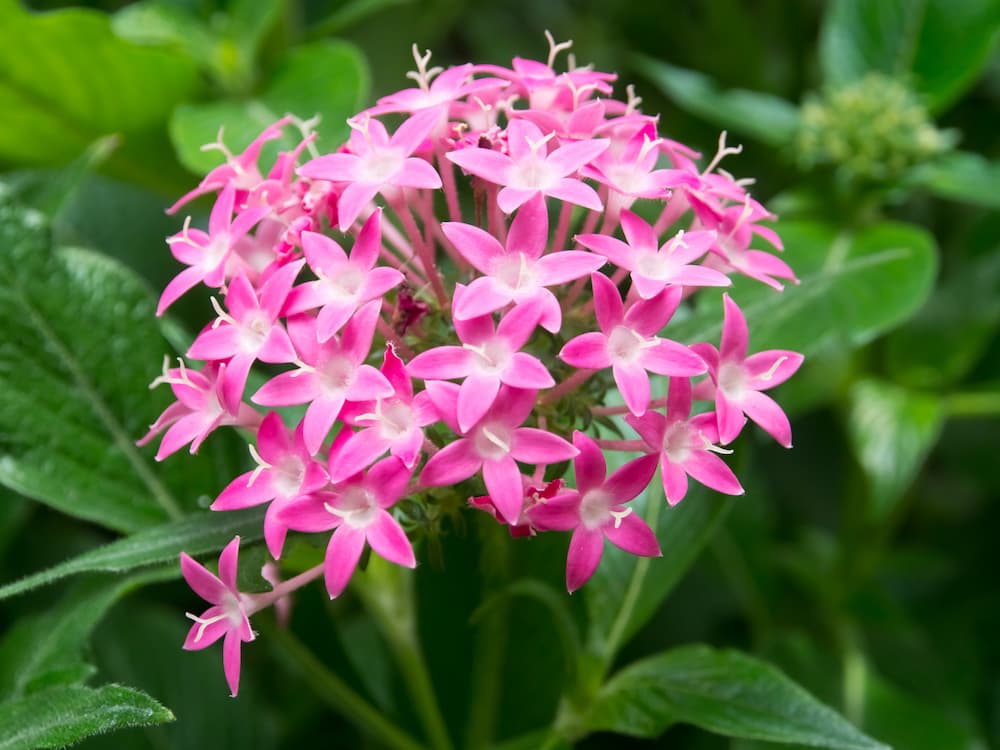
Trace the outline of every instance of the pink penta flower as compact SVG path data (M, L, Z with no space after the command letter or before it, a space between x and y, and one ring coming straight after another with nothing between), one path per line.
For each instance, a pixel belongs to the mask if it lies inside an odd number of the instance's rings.
M577 449L561 437L540 429L520 426L530 414L537 396L537 391L503 386L489 411L467 432L460 430L457 417L459 393L458 386L440 381L427 382L427 389L442 418L450 428L464 435L434 454L425 465L418 482L424 487L451 485L469 478L481 470L487 490L497 509L509 523L518 523L524 500L523 480L517 462L535 465L546 465L570 459L577 455Z
M582 234L575 238L581 245L604 255L619 267L630 271L632 281L640 297L649 299L671 284L691 287L728 286L732 283L722 272L705 267L691 264L706 254L717 240L715 231L703 230L679 233L661 246L653 229L648 223L628 210L622 210L621 223L627 242L602 234Z
M235 188L231 183L226 185L217 199L210 215L208 233L188 226L179 234L169 238L167 242L174 257L189 267L176 276L163 291L157 307L157 315L162 315L173 302L200 282L214 288L221 287L225 280L226 264L237 242L271 210L267 207L256 207L245 210L233 219Z
M719 439L715 414L710 412L691 416L692 398L691 384L689 378L671 377L665 416L657 411L648 411L642 416L626 415L625 420L642 438L650 454L658 455L666 499L670 505L677 505L687 493L689 475L697 481L710 488L726 494L735 495L743 494L744 490L731 470L716 454L732 452L716 446Z
M724 298L724 318L719 351L709 343L696 344L691 347L707 362L714 391L719 435L723 444L729 443L738 436L745 421L744 414L761 427L785 448L791 447L791 429L787 416L774 400L761 392L781 384L797 371L804 359L802 354L786 350L767 350L748 356L748 331L745 317L735 302L726 294ZM698 396L704 398L712 398L711 388L698 384Z
M424 440L423 427L438 421L437 412L427 393L423 391L414 395L412 383L403 363L390 344L387 346L381 371L393 388L392 395L371 401L345 404L340 417L344 422L361 429L350 435L331 458L331 482L338 483L362 471L387 452L400 459L407 468L412 470L420 456Z
M404 275L396 269L375 265L381 246L381 209L377 209L365 223L356 240L349 257L334 240L321 234L309 231L302 233L302 248L311 269L318 278L294 288L283 313L292 314L320 308L317 318L317 333L319 342L324 342L337 332L362 304L382 296L403 281Z
M222 309L216 300L212 299L218 318L195 339L188 353L189 357L202 360L228 360L222 390L224 403L230 411L236 411L241 400L250 368L255 360L271 363L287 363L296 359L296 353L279 317L295 278L303 265L303 261L297 261L282 267L271 275L257 292L241 272L230 283L225 299L226 310Z
M256 447L250 445L250 453L257 464L256 468L234 479L221 493L211 507L217 511L234 510L271 502L264 520L265 540L273 557L280 557L287 529L278 519L279 511L287 502L299 497L310 495L324 488L328 482L328 476L322 464L314 460L305 446L301 424L292 436L277 412L270 412L261 423L257 436Z
M668 194L668 189L681 185L698 186L698 178L685 170L669 169L656 169L661 139L655 137L655 124L647 123L630 138L622 149L608 149L590 165L584 168L583 175L603 183L619 193L632 198L665 198Z
M365 474L358 474L321 496L292 502L282 512L282 520L292 529L309 532L318 532L335 529L328 544L324 567L327 591L332 599L341 594L352 576L366 543L378 554L389 561L412 569L416 563L412 547L403 529L388 511L406 492L411 473L398 458L390 457L377 463Z
M597 254L579 251L562 251L544 255L548 237L548 217L543 197L537 196L526 203L518 210L511 224L505 247L491 234L474 226L457 222L442 223L442 230L461 255L482 275L470 282L467 292L453 304L453 315L458 320L465 320L499 310L512 303L519 304L529 301L538 301L541 313L540 324L552 333L558 332L561 325L561 307L555 296L547 287L563 284L594 272L604 264L605 259Z
M470 497L468 502L471 507L484 511L502 525L508 525L510 536L517 537L535 536L536 532L531 519L532 508L540 504L544 504L561 494L565 483L562 479L555 479L549 482L545 483L526 477L522 477L525 486L524 497L521 514L515 523L508 524L507 520L500 514L490 495Z
M439 113L432 109L419 112L408 118L390 138L383 124L367 115L349 122L353 129L348 145L348 151L317 157L299 168L299 174L305 177L346 184L337 204L340 231L346 232L373 198L382 191L406 187L435 189L441 187L440 177L428 161L413 156L438 122Z
M625 403L633 414L643 415L650 401L650 384L648 372L672 376L689 376L704 373L707 368L699 355L680 343L656 336L674 314L680 302L682 290L679 286L663 290L653 298L632 303L626 312L617 288L605 275L597 273L591 276L594 298L594 309L601 331L582 334L570 340L559 353L559 357L569 364L582 369L602 369L610 366Z
M248 604L243 594L238 591L236 583L239 543L240 539L237 535L222 551L218 562L219 576L215 575L185 553L180 554L181 571L189 586L203 599L213 605L199 616L187 612L187 617L194 621L183 645L184 650L200 650L223 638L223 661L225 675L233 697L238 693L241 659L241 643L253 641L255 637L248 619Z
M448 152L446 156L465 171L502 187L497 196L498 205L504 212L509 214L535 196L540 194L599 211L603 207L596 192L577 177L571 177L608 147L608 140L601 139L573 142L560 146L549 153L547 144L555 134L543 135L536 125L525 120L515 119L507 127L507 138L510 155L488 149L474 148Z
M392 386L382 373L364 362L370 352L381 301L374 300L362 306L346 324L339 338L334 337L321 344L316 339L316 319L306 315L293 316L288 321L289 332L299 356L297 369L280 374L265 383L251 398L254 403L271 407L309 404L303 420L304 441L310 455L318 452L346 401L370 401L393 394Z
M594 573L602 556L604 538L631 554L650 557L662 555L655 535L646 523L626 505L648 487L657 468L657 455L649 454L630 461L607 477L603 452L593 439L579 432L574 432L573 443L579 452L574 460L577 488L535 505L527 512L532 525L543 530L573 530L567 559L566 584L570 593L581 587Z
M556 383L541 361L532 355L519 351L527 342L536 328L539 312L535 305L519 305L506 314L495 329L492 316L487 315L463 321L455 320L455 330L463 346L439 346L418 354L406 367L410 376L426 380L444 380L463 378L458 398L457 415L460 431L467 432L495 402L502 383L515 388L537 390L551 387ZM456 290L456 299L469 291L460 285Z
M225 376L225 364L209 363L200 371L192 370L184 365L183 360L178 360L178 368L169 368L169 358L164 359L163 374L150 383L151 388L164 383L169 384L175 397L176 401L165 409L146 433L136 444L143 447L157 435L165 431L155 458L159 462L189 443L191 454L196 453L204 440L219 426L230 425L253 427L260 423L260 416L250 405L240 402L237 411L230 411L223 405L222 386Z

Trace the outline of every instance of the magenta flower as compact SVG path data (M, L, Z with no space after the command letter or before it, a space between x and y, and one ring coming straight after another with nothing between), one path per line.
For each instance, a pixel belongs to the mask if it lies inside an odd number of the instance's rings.
M688 486L688 475L710 488L729 495L742 495L744 491L731 469L715 454L732 452L714 445L719 439L715 413L705 413L690 417L692 402L691 384L688 378L675 377L670 380L666 416L656 411L648 411L643 416L626 415L625 420L644 440L650 453L659 456L664 492L669 505L676 505L685 497Z
M803 355L789 350L767 350L748 356L748 330L744 314L727 293L724 297L724 320L719 351L709 343L696 344L692 347L708 363L718 418L718 431L723 445L737 438L745 422L744 414L761 427L784 447L791 448L791 427L783 410L772 398L760 392L781 384L795 373L803 362ZM699 384L698 397L711 398L710 390Z
M393 395L371 401L346 404L340 418L348 424L363 427L359 431L350 435L331 458L331 482L338 483L364 470L387 451L401 460L406 468L412 470L419 458L424 439L423 427L438 421L437 411L426 392L414 395L412 383L403 363L391 345L387 346L381 371L393 389Z
M299 354L298 369L278 375L265 383L250 399L260 405L272 407L308 404L303 423L304 441L310 454L317 453L346 401L368 401L393 394L392 386L382 373L364 362L370 352L381 301L375 300L362 306L345 326L339 340L334 337L320 345L316 339L316 320L308 315L295 316L288 320L289 333Z
M651 299L636 302L626 311L616 286L606 277L600 273L591 275L594 298L594 309L601 331L582 334L570 340L559 353L559 357L569 364L582 369L602 369L610 366L625 403L634 415L643 415L650 401L650 384L647 372L673 376L690 376L706 372L706 363L688 347L671 340L654 335L663 328L679 306L682 291L679 286L664 290Z
M194 621L183 645L184 650L200 650L223 638L223 660L225 676L234 698L238 692L241 658L241 643L253 641L255 637L248 620L247 602L236 586L237 567L240 537L236 536L223 550L219 558L219 576L213 574L182 551L180 557L181 571L189 586L203 599L213 605L199 616L187 612L187 617Z
M314 232L302 232L302 247L310 267L319 279L294 288L283 313L293 314L321 307L317 319L317 335L320 342L324 342L337 332L363 303L381 297L404 280L401 271L386 267L375 267L381 245L381 209L377 209L365 223L354 244L349 257L333 239Z
M257 293L242 272L230 283L225 299L227 311L222 310L213 297L213 303L219 317L195 339L188 353L189 357L202 360L228 360L222 387L223 402L230 411L235 412L241 400L250 368L257 359L270 363L286 363L296 360L296 353L279 317L295 278L304 264L301 260L282 267L271 275Z
M191 370L179 359L179 368L168 368L169 360L165 358L163 374L154 380L150 387L165 383L169 384L177 400L165 409L146 433L136 444L142 447L166 429L155 458L161 461L189 443L192 455L197 452L202 442L219 426L226 425L253 427L260 422L260 415L246 403L238 403L238 411L231 412L223 405L222 390L225 374L225 364L209 363L200 371Z
M475 148L449 152L445 156L466 171L502 187L497 196L499 208L509 214L535 196L541 194L599 211L602 207L598 194L578 178L570 177L605 150L610 142L601 139L568 143L548 153L547 144L554 134L544 136L535 124L516 118L508 125L507 136L510 156L489 149Z
M578 450L561 437L536 428L520 427L532 410L537 395L535 391L504 386L489 411L468 432L460 430L457 417L459 396L458 387L449 383L433 381L427 384L427 389L439 413L450 428L464 436L447 445L430 458L422 471L419 482L423 487L451 485L471 477L481 469L487 490L495 506L509 523L517 523L522 508L524 495L522 478L517 462L538 465L545 465L570 459L577 455Z
M657 236L649 224L628 210L622 210L621 223L628 243L607 235L597 234L577 235L576 240L585 247L605 255L611 262L631 272L632 281L640 297L648 300L670 285L680 285L692 287L717 286L728 286L732 283L723 273L703 266L689 265L706 254L717 240L715 231L681 232L658 248Z
M696 176L684 170L670 169L656 169L661 139L655 137L655 123L648 123L632 136L622 149L609 148L590 165L584 168L583 175L603 183L619 193L632 198L665 198L669 189L682 185L696 187L699 183Z
M483 275L473 280L464 294L454 302L453 311L456 320L465 320L499 310L511 303L519 304L529 301L537 301L541 311L540 325L555 334L561 326L561 308L557 299L546 287L562 284L594 272L604 264L605 258L592 253L577 251L562 251L543 256L548 239L548 218L544 199L538 196L523 205L513 219L505 248L490 234L477 227L457 222L442 223L442 230L461 255Z
M384 190L406 187L435 189L441 187L441 180L434 168L423 159L411 156L421 145L438 122L439 113L431 109L414 114L403 123L390 138L381 122L366 115L352 123L353 130L348 146L350 152L331 154L317 157L299 168L299 174L308 178L347 183L338 202L339 229L345 233L373 198Z
M167 239L168 244L175 258L189 267L176 276L163 291L157 307L157 315L162 315L173 302L200 282L214 288L221 287L225 280L226 264L237 242L271 210L267 207L248 208L233 219L235 188L231 183L226 185L217 199L210 215L208 233L185 226L184 232Z
M335 529L328 544L325 559L325 582L330 597L335 598L341 594L352 576L366 543L384 559L405 567L414 568L416 563L412 547L401 526L387 511L405 494L411 473L398 458L390 457L376 464L364 475L359 475L337 486L320 498L308 498L290 503L282 512L282 520L292 529L309 532L319 532Z
M657 540L649 526L626 505L647 488L656 471L657 457L651 454L632 460L607 477L604 454L594 440L580 432L574 432L573 443L579 452L574 461L577 489L533 506L528 512L532 525L543 530L573 530L567 560L566 581L568 592L573 593L593 575L601 559L604 538L631 554L650 557L662 555Z
M211 506L215 511L234 510L271 502L264 520L265 540L273 557L280 557L287 529L278 520L279 510L290 500L315 493L327 485L328 477L324 467L313 458L305 447L302 425L291 435L277 412L270 412L264 419L258 431L256 447L250 446L251 454L257 464L255 469L236 478L226 487Z
M528 341L535 329L538 319L538 308L533 305L520 305L506 314L495 329L491 315L463 321L455 320L455 330L463 346L439 346L417 355L407 366L409 376L427 380L445 380L464 377L458 396L457 413L459 429L465 434L495 403L502 383L515 388L536 390L552 387L556 383L542 362L532 355L519 351ZM458 288L455 296L469 292Z

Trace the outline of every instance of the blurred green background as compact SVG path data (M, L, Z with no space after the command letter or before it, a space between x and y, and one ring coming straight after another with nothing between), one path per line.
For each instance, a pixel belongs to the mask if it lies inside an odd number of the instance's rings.
M406 85L414 41L440 65L546 57L544 30L573 41L576 58L635 85L646 113L661 113L660 134L712 154L722 128L745 150L724 165L738 177L755 177L753 195L779 214L786 261L804 277L803 287L762 306L751 322L751 347L806 348L808 364L777 396L793 415L794 449L787 453L757 433L739 439L736 458L747 494L734 503L681 580L618 657L619 664L693 641L747 650L769 661L874 737L900 750L959 750L1000 746L1000 598L997 588L1000 478L995 462L1000 431L1000 57L996 53L1000 3L983 0L705 0L701 2L377 0L145 0L64 12L65 2L29 2L33 16L12 0L0 0L0 182L5 193L50 215L55 244L89 247L120 260L158 291L177 270L162 240L181 225L163 210L197 182L216 156L198 149L222 124L234 153L276 115L323 113L320 148L333 149L351 113ZM80 630L71 650L106 682L137 686L175 711L177 723L87 740L82 747L294 747L319 738L330 748L378 747L320 701L264 642L245 650L244 689L234 702L224 688L217 649L191 654L180 652L191 596L182 584L151 585ZM542 728L552 720L569 674L558 617L583 621L582 596L554 605L544 596L510 594L503 599L505 656L497 665L499 703L481 716L480 737L465 724L475 713L469 666L484 620L469 621L483 594L498 590L490 569L560 591L566 539L508 540L491 536L473 519L436 539L435 563L420 567L420 634L446 718L460 746L483 747ZM106 522L99 509L79 510L54 487L16 473L4 457L0 472L0 582L13 580L140 527L141 519ZM352 597L328 603L318 587L300 596L293 627L330 665L406 728L420 726L371 622ZM16 683L17 654L32 629L51 627L84 592L65 583L0 603L0 622L10 625L0 645L0 687ZM0 454L24 461L25 440L46 449L47 432L23 436L28 385L14 382L31 343L6 340L0 361ZM637 739L593 731L579 748L764 748L667 721ZM191 510L219 491L217 476L234 476L244 455L224 441L191 467L163 467L168 485L183 473ZM186 299L176 318L191 328L204 318L204 304ZM688 331L712 324L718 310L696 310ZM843 252L860 262L857 270L836 275ZM156 356L136 376L144 384L158 372ZM479 575L481 548L494 565ZM718 501L700 494L684 503Z

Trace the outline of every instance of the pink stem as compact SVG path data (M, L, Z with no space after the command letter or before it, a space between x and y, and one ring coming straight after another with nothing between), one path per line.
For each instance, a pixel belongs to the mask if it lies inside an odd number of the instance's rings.
M566 393L570 392L582 384L597 371L590 369L579 369L553 388L545 393L539 400L539 404L549 404L554 402Z
M449 298L445 290L442 279L434 263L432 251L423 241L420 231L412 214L408 202L400 195L393 203L392 207L401 221L410 241L421 261L424 271L442 309L447 309L449 305Z
M592 406L590 410L595 416L611 416L625 414L631 412L627 406ZM661 397L650 401L647 409L652 409L666 406L668 399L667 397Z
M462 217L456 185L453 165L451 161L445 158L443 152L438 152L437 156L438 170L441 176L443 189L450 219L453 221L461 221Z
M574 206L568 202L564 202L561 209L555 234L549 252L556 252L565 248L564 247L568 234Z
M598 439L595 441L603 450L624 451L642 451L646 448L646 444L641 440L614 440Z

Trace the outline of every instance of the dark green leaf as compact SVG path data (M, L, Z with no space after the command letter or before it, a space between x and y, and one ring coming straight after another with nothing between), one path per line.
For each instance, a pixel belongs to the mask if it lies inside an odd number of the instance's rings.
M831 709L821 703L775 668L746 654L734 651L719 651L703 646L687 646L634 663L615 675L601 690L590 717L590 730L609 730L638 737L656 737L673 723L690 723L712 732L728 736L842 750L887 750L886 746L866 736Z
M0 740L0 750L34 750L38 748L59 748L89 736L128 727L153 725L174 720L173 713L142 692L118 685L108 685L95 689L77 685L56 687L15 700L0 704L0 726L4 730Z
M993 0L880 0L876 2L860 2L856 0L834 0L828 7L821 34L820 59L827 82L838 85L859 79L871 70L904 79L912 79L917 91L924 95L932 110L939 111L959 97L976 79L988 59L996 38L1000 14L1000 4Z
M133 531L181 514L179 505L134 443L156 416L163 399L151 400L147 386L166 347L155 322L155 303L145 286L126 269L104 256L77 249L50 251L48 233L40 214L0 203L0 326L6 331L0 346L0 483L71 515L91 520L116 530Z
M42 14L25 13L17 3L8 3L0 27L0 107L5 113L4 126L0 131L0 158L23 164L56 164L72 159L99 138L117 132L126 138L157 129L177 103L188 96L196 83L194 66L169 51L139 47L113 35L107 15L96 11L75 9Z
M150 565L176 561L181 551L196 556L220 550L238 534L244 544L262 538L264 509L256 508L243 511L194 515L188 518L142 531L85 553L53 567L0 587L1 600L73 575L88 572L123 572ZM178 567L176 574L181 575Z
M223 157L218 151L201 151L202 145L216 140L220 126L224 128L225 145L235 153L241 151L266 127L288 113L305 120L320 115L318 148L332 151L350 132L345 120L355 114L366 99L369 84L366 63L356 48L344 42L314 44L294 49L269 79L258 97L242 101L225 101L179 107L170 120L170 133L180 161L195 172L205 173L220 163ZM293 148L297 140L288 137L278 143L284 149Z
M413 0L347 0L327 16L310 27L310 34L317 37L338 34L369 16L381 10L392 7L408 4Z
M683 108L711 122L776 146L788 145L798 125L798 110L794 105L777 96L744 90L721 90L709 77L697 72L677 67L646 57L637 57L634 65Z
M921 467L924 459L937 440L943 421L943 406L940 397L914 392L878 380L866 379L854 384L849 395L848 434L851 447L869 479L872 503L870 510L873 520L882 520L891 513Z
M800 285L789 285L780 293L749 279L737 278L728 293L739 304L749 323L751 351L779 348L796 350L808 355L829 349L859 347L904 321L920 308L931 291L937 265L936 245L932 236L921 228L901 223L885 222L861 229L857 234L837 233L835 229L818 222L783 222L780 231L786 247L785 259L800 277ZM696 314L669 327L670 337L687 342L708 341L718 343L721 331L722 302L713 291L702 291Z
M907 183L922 188L942 198L993 208L1000 207L1000 192L997 188L1000 183L1000 163L988 160L976 153L964 152L952 152L943 155L934 161L921 165L913 170L908 177Z

